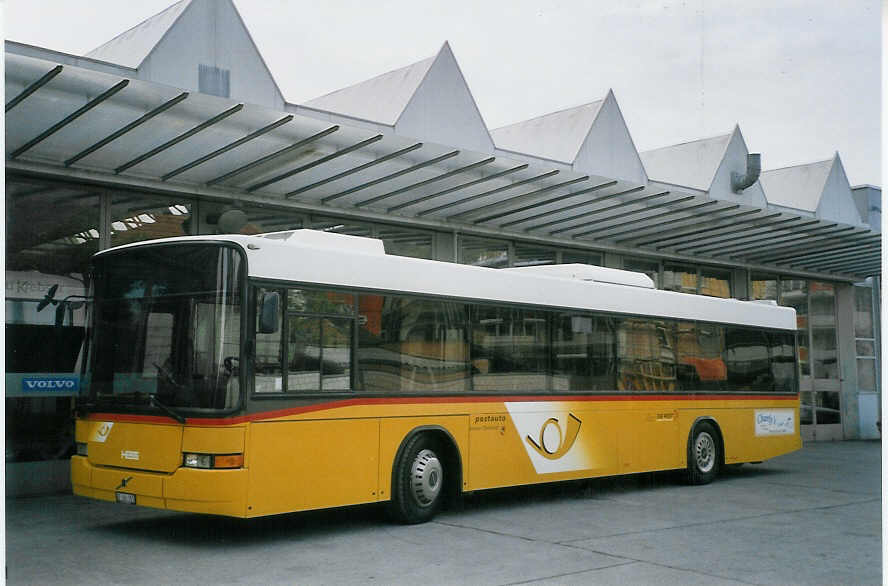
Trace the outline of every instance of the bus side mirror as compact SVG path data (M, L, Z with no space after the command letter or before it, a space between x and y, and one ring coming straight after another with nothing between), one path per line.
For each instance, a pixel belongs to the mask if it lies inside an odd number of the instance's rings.
M265 292L262 297L259 310L259 322L258 333L265 334L269 334L276 333L279 328L279 319L278 321L280 302L280 294L277 292Z

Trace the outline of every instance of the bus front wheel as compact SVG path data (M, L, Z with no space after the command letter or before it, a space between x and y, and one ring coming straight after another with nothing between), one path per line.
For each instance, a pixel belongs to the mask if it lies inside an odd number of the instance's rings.
M445 471L444 462L440 455L442 451L430 434L420 433L410 438L402 450L396 463L393 478L392 497L390 511L394 519L403 523L412 524L425 522L431 519L440 508L444 495Z
M688 447L687 479L689 483L695 485L706 484L712 481L718 473L721 460L720 445L718 439L718 434L713 424L707 421L700 421L693 429Z

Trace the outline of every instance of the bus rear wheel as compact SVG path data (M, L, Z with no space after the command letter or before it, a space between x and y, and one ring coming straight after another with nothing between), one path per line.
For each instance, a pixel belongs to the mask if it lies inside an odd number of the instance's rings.
M392 498L390 505L390 513L395 520L409 525L428 521L438 512L444 497L445 473L444 460L440 457L441 449L430 435L421 433L410 438L402 450L396 463L393 477Z
M713 480L718 472L721 460L720 446L717 433L713 424L707 421L701 421L693 429L688 447L687 461L687 478L689 483L693 485L707 484Z

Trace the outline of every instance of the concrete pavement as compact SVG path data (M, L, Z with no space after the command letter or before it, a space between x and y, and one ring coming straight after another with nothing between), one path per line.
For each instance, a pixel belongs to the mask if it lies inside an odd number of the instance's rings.
M90 501L67 495L7 500L7 572L9 584L270 584L658 584L881 584L880 442L808 443L802 451L761 464L728 471L708 486L685 486L673 472L478 493L467 498L462 510L444 512L431 523L415 526L393 525L384 518L379 507L363 507L289 515L248 521L165 512Z

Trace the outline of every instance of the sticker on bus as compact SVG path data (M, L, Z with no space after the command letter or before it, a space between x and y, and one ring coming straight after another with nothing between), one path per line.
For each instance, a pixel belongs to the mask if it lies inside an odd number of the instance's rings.
M791 435L795 433L795 413L793 409L765 409L761 410L755 410L755 436Z
M575 414L565 410L553 410L550 404L535 402L512 403L508 401L505 405L520 437L529 458L538 474L583 470L593 467L590 457L582 443L577 441L582 422Z

